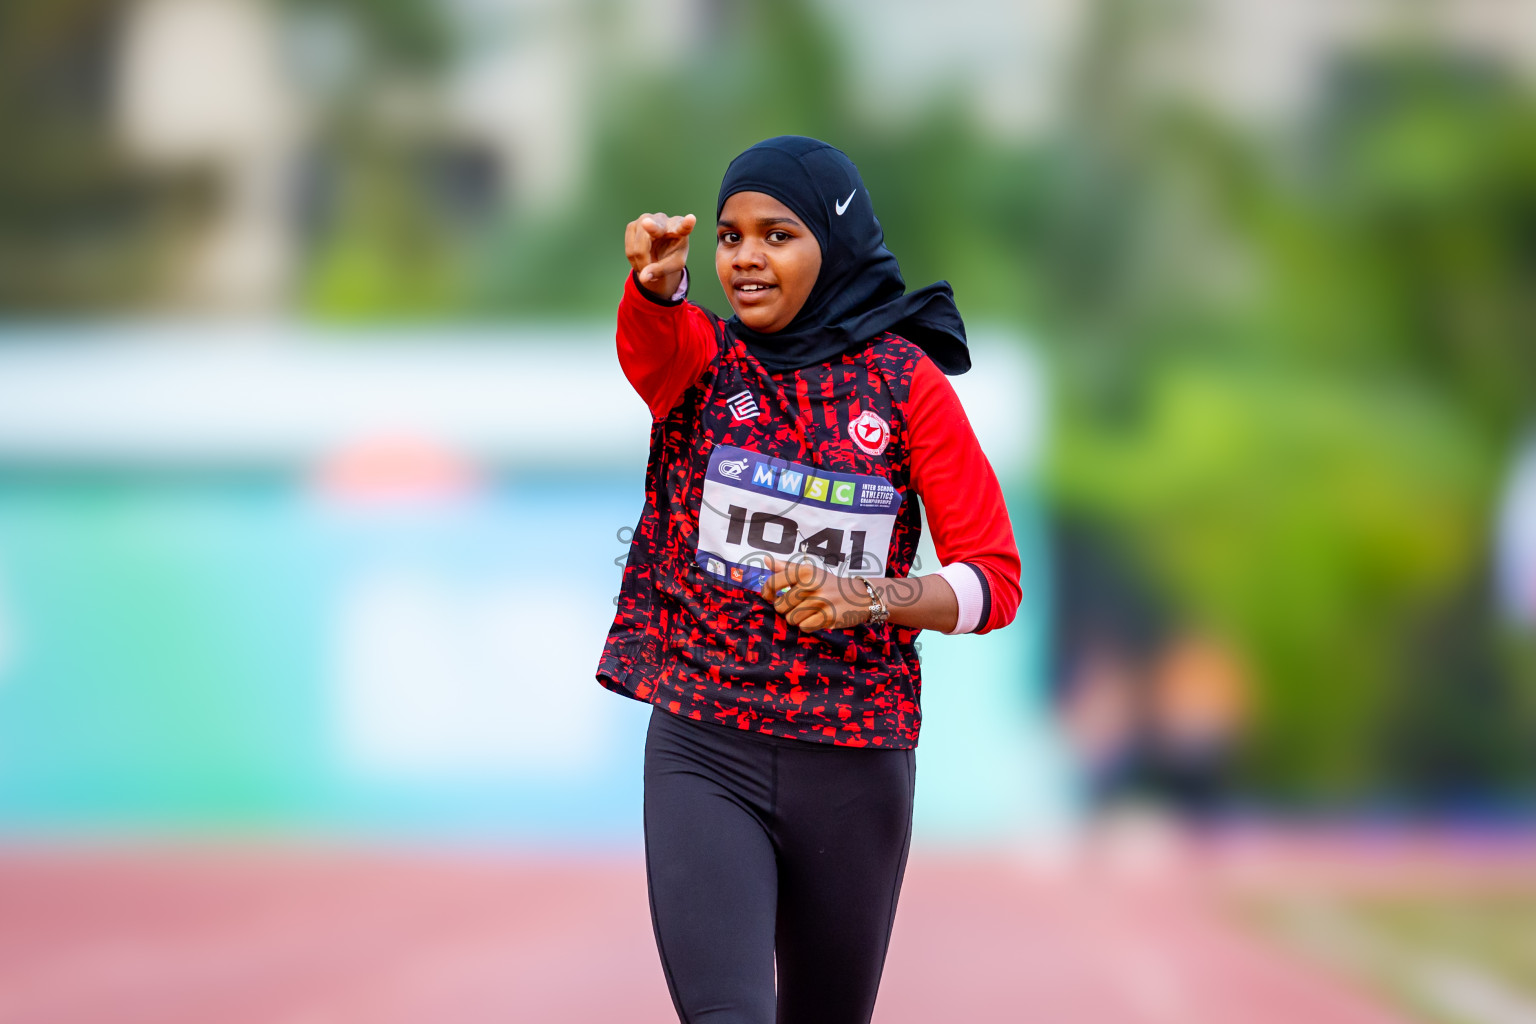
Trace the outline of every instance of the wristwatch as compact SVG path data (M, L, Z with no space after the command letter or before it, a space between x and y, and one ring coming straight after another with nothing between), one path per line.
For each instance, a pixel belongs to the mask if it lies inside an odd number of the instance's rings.
M871 625L883 625L889 620L889 611L883 602L879 594L867 578L855 575L854 579L863 584L870 596L870 617L868 621Z

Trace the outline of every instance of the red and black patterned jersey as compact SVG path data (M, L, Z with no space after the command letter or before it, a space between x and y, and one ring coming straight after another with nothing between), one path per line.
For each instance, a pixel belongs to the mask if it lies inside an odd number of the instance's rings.
M920 669L914 642L919 631L889 623L802 633L761 597L761 553L813 557L831 573L907 577L922 528L918 493L923 492L940 560L970 567L946 578L978 591L969 630L983 632L1010 622L1019 602L1019 562L997 482L944 378L915 344L885 333L829 361L787 373L769 373L719 319L691 302L663 303L642 292L631 276L619 313L620 365L654 413L643 510L631 543L614 618L596 674L603 686L695 720L819 743L904 749L916 746L920 723ZM940 398L914 403L914 398L936 390ZM947 435L958 428L968 446Z

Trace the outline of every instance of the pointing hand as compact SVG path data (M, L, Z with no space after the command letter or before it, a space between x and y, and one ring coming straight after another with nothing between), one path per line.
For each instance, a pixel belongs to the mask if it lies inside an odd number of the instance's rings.
M688 255L688 237L697 222L694 215L668 217L663 213L648 213L627 224L625 235L626 255L642 286L658 297L670 299L679 286Z

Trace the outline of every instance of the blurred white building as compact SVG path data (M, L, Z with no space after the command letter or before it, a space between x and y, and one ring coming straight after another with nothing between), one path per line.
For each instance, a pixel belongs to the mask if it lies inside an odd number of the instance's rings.
M201 308L256 310L277 306L285 294L295 255L289 216L289 180L301 135L301 100L282 61L277 12L261 0L139 0L127 20L119 52L116 121L126 148L147 166L170 170L199 168L211 170L218 184L219 210L201 237L190 245L173 303Z

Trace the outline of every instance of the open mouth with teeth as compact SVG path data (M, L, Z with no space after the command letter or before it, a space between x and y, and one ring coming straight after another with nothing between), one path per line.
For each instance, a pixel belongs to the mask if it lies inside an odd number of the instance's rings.
M737 299L744 302L753 303L761 301L776 290L776 286L765 282L749 281L736 284L732 287Z

